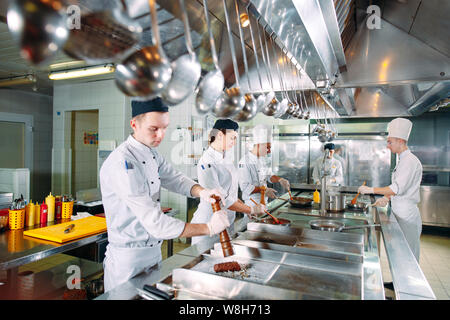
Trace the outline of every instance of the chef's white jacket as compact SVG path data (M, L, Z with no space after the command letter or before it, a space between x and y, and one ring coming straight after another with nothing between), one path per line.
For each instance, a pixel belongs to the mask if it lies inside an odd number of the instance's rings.
M233 232L233 225L236 215L235 211L226 209L234 204L238 199L238 178L237 169L233 162L232 155L232 151L225 152L225 154L210 147L203 153L197 165L197 173L199 184L207 189L219 189L222 193L224 206L221 203L221 208L227 212L230 225L228 229L230 236ZM193 216L192 223L206 223L210 221L213 213L211 204L201 199L198 208ZM208 237L209 236L199 236L197 237L192 237L192 245Z
M422 166L419 159L408 149L399 155L397 164L392 174L391 185L388 187L396 194L391 199L391 203L392 211L395 215L409 245L417 260L419 262L420 248L420 236L422 228L422 222L419 209L417 205L420 201L420 186L422 178Z
M329 172L329 174L327 177L327 185L343 185L344 183L343 170L341 162L333 157L330 159L326 158L325 163L325 170ZM322 175L321 169L323 160L323 156L316 159L313 168L312 178L314 183L321 183L321 173ZM335 179L335 181L332 180Z
M144 269L161 261L161 253L160 248L162 240L176 238L183 232L186 222L167 216L161 211L160 200L160 187L191 197L191 188L197 183L176 170L154 149L148 147L129 136L127 140L117 147L104 162L100 171L100 181L103 205L105 212L109 242L104 263L105 269L105 289L110 289L120 283L126 281Z
M242 199L246 204L250 206L254 206L254 204L249 198L253 199L256 203L260 203L261 195L260 193L251 194L255 187L262 186L267 186L267 182L271 182L270 180L272 173L271 169L262 157L259 158L251 152L246 152L239 162L239 184L242 194ZM265 198L267 204L267 195Z

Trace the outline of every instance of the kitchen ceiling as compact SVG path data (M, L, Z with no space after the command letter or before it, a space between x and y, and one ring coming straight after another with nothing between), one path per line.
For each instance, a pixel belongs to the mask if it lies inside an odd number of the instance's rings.
M448 85L435 86L439 82L450 80L450 46L445 36L450 28L447 17L450 12L450 2L434 0L421 1L417 0L313 0L309 1L291 0L239 0L240 12L250 2L250 18L254 27L258 20L267 38L271 34L278 49L273 61L278 61L285 55L295 63L302 73L301 81L290 82L288 72L284 83L293 83L289 90L314 90L342 116L361 117L410 115L409 108L425 111L448 98ZM22 59L5 23L6 5L4 0L0 5L0 54L0 79L35 73L38 79L35 89L39 92L52 95L52 83L48 78L49 66L38 68L30 65ZM164 50L171 60L187 52L177 1L158 1L158 18ZM226 31L222 0L208 0L210 16L219 57L219 65L224 74L227 87L232 86L235 81ZM213 68L203 11L202 0L185 0L191 26L193 43L204 73ZM249 30L244 28L246 54L249 61L249 74L244 74L238 28L234 23L232 30L242 87L247 90L247 76L250 81L252 92L261 92ZM144 31L136 50L151 43L148 0L124 0L131 18L139 22ZM364 26L367 18L366 8L374 3L381 8L381 30L370 30ZM83 10L92 11L99 10L117 2L113 0L67 0L81 5ZM275 91L282 91L276 68L272 64L269 71L273 76ZM270 89L268 74L262 69L263 92ZM60 51L51 63L73 60ZM227 1L231 21L235 20L233 1ZM415 105L427 92L434 99L423 99L428 105ZM34 90L32 85L13 87L19 90ZM90 78L90 82L115 76L111 74L105 76ZM263 61L260 47L255 45L261 66ZM79 80L71 80L71 83L86 82L87 78ZM434 86L434 91L440 89L441 93L428 92Z

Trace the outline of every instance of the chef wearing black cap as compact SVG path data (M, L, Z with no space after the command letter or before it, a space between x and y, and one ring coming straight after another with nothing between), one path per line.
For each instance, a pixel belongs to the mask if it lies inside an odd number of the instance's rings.
M328 155L325 160L325 164L323 161L323 156L319 157L314 163L312 176L314 184L320 184L321 179L322 169L324 169L327 173L327 185L342 185L344 182L343 174L343 170L341 162L334 158L333 155L335 151L335 145L332 143L328 143L324 145L324 152L328 151Z
M191 179L174 169L155 149L162 141L169 123L168 107L159 98L148 101L132 101L132 117L130 124L134 133L130 136L110 154L103 164L100 171L100 181L103 205L107 224L108 244L104 262L104 280L105 292L160 262L162 241L179 237L189 237L203 235L211 236L221 232L230 225L226 212L222 210L205 224L197 224L187 223L163 214L160 204L160 187L191 197L200 197L204 203L216 201L209 197L213 194L221 196L220 191L205 189Z
M260 204L253 206L246 206L238 197L238 189L239 183L238 174L238 170L233 162L233 154L232 150L237 140L237 136L238 124L230 119L219 119L215 123L209 135L209 147L202 155L197 166L197 172L199 183L206 188L215 189L219 189L223 195L222 200L222 208L227 212L230 223L229 234L233 234L233 225L235 218L236 211L244 213L252 216L263 215L265 207ZM211 205L202 199L201 200L199 206L192 219L191 223L208 223L214 216ZM192 237L192 244L195 244L207 237L205 236Z

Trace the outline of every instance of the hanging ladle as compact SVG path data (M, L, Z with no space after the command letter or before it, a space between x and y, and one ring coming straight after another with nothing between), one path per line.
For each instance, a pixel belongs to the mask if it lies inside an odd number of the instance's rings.
M273 81L270 73L268 67L269 62L267 61L266 60L265 50L262 42L260 29L259 26L259 18L256 25L258 34L258 37L259 43L261 50L261 55L263 59L263 62L266 75L267 78L271 89L271 91L266 94L264 102L260 107L259 111L261 111L269 105L275 96L275 94L273 91Z
M285 114L289 106L290 101L288 100L287 91L286 87L283 80L283 76L285 76L285 53L283 49L282 51L282 56L280 59L276 59L276 68L277 68L280 85L281 90L281 94L283 98L280 102L279 107L277 111L273 116L275 117L273 118L279 118ZM281 73L278 61L282 61L283 71L284 75ZM275 47L273 47L275 58L276 56L276 52L274 48Z
M266 106L262 111L266 116L272 116L278 111L280 103L279 102L275 96L275 93L272 91L267 96L272 98L271 99ZM266 39L264 36L264 40L267 57L268 70L269 76L270 74L271 84L272 89L273 91L273 80L272 75L270 69L271 62L270 61L270 55ZM269 38L272 39L270 34Z
M221 95L217 101L213 109L213 113L218 117L231 117L235 115L243 109L246 103L244 95L241 91L239 83L239 71L237 65L237 63L231 29L226 2L227 1L223 0L223 5L227 28L229 42L232 60L236 82L236 86L225 90Z
M203 0L204 9L207 26L208 31L212 57L215 69L207 73L200 82L197 89L195 106L198 113L203 114L208 113L213 107L220 96L223 90L224 84L224 78L222 72L219 67L218 59L213 35L210 23L208 6L207 4L207 0Z
M155 0L149 0L151 19L151 28L153 45L145 47L132 54L116 67L115 76L115 82L119 89L128 96L139 97L139 99L146 100L153 98L160 94L168 84L172 75L172 69L170 63L162 49L161 44L155 5Z
M236 121L247 121L251 119L257 114L258 108L256 100L251 92L244 95L245 99L245 104L242 110L236 115L232 119ZM246 54L245 47L244 36L240 21L240 14L237 2L237 0L234 0L236 13L238 21L237 21L239 32L242 51L243 60L244 64L244 68L248 84L248 90L252 91L248 69L247 59Z
M89 64L96 64L112 62L117 60L121 60L135 50L134 46L138 43L143 30L139 23L129 17L125 0L116 1L112 2L119 5L115 5L111 8L105 6L102 10L81 14L80 21L80 28L72 28L69 33L69 37L64 46L64 52L69 56L76 59L83 60Z
M60 48L64 45L68 38L67 17L65 16L62 3L58 1L51 3L47 1L17 0L12 1L7 11L7 22L9 30L13 38L20 47L20 53L22 57L31 63L37 65L42 64L54 57Z
M162 92L161 98L170 106L179 104L187 98L191 94L194 92L201 75L201 66L196 56L192 43L188 18L186 11L184 0L179 0L181 12L185 33L186 47L188 51L188 54L183 55L171 63L172 71L172 76L169 82Z
M252 26L251 19L249 19L249 25L252 44L255 61L261 90L262 92L263 90L263 86L262 81L260 70L259 60L255 44L253 30ZM257 98L256 97L257 105L257 112L259 112L264 106L266 100L266 96L263 91ZM248 5L246 8L246 12L249 17ZM262 52L262 46L261 48L261 54Z

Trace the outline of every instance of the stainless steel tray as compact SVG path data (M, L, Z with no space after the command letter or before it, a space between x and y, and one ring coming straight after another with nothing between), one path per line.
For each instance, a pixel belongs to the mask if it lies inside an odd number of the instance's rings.
M296 247L308 249L325 252L334 252L347 253L359 255L363 256L364 246L365 245L346 242L341 242L329 240L316 239L306 238L301 236L295 237L288 235L283 235L267 232L245 231L238 236L233 242L244 244L239 240L250 240L272 244L278 244L292 247Z
M210 291L204 287L223 287L225 279L231 279L242 283L234 282L240 290L247 285L254 284L265 286L265 291L270 291L270 287L295 291L305 295L309 298L318 299L362 299L362 279L360 275L338 273L311 268L268 262L254 259L237 255L230 257L215 257L207 255L203 255L203 260L189 269L192 271L196 271L200 273L199 278L192 287L182 287L190 291L199 292L203 294ZM215 264L230 261L236 261L245 267L243 271L215 273L213 269ZM254 299L259 298L259 293L255 292L245 293L249 299ZM174 272L172 279L172 284L175 288L180 287ZM211 278L211 282L206 281L201 277L206 274L215 276ZM178 277L178 281L187 281ZM214 296L221 296L216 292ZM231 292L236 289L230 288ZM190 278L188 283L192 283Z

